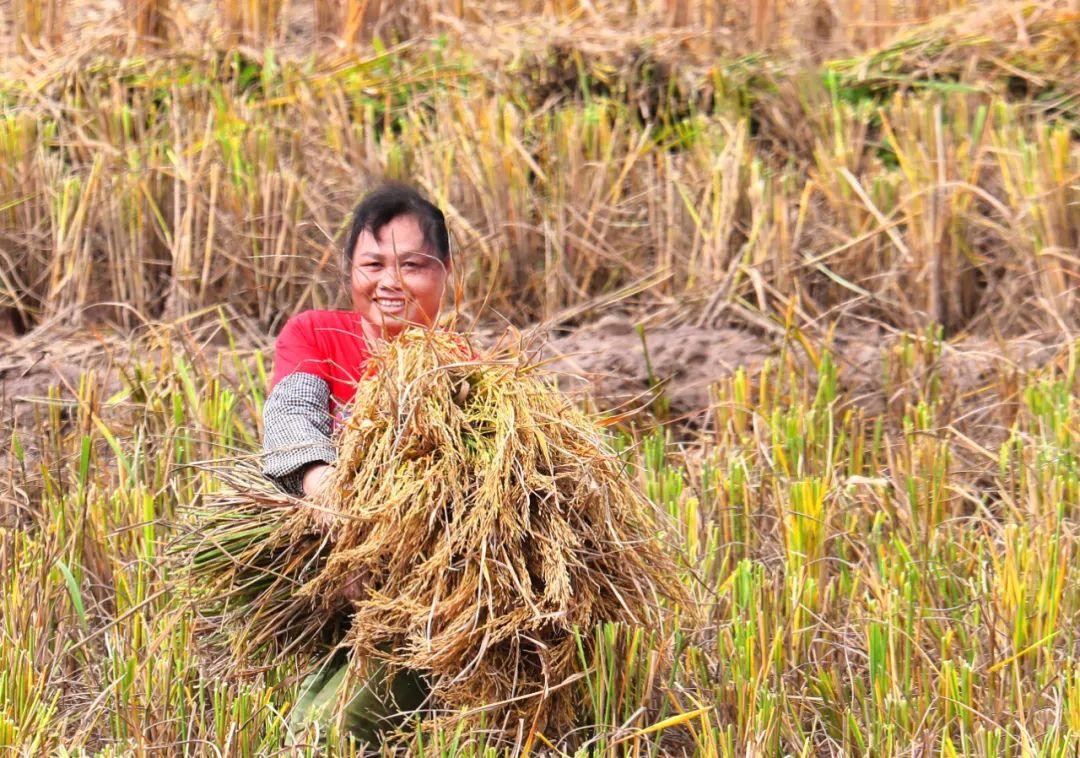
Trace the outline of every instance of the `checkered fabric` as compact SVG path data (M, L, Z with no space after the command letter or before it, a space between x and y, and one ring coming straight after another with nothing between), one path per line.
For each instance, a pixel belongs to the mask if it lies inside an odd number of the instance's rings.
M262 473L291 495L303 496L303 471L308 464L318 462L333 463L337 456L331 439L332 419L330 408L331 387L324 379L311 374L296 372L283 377L273 388L265 402L263 412L264 427L262 465Z

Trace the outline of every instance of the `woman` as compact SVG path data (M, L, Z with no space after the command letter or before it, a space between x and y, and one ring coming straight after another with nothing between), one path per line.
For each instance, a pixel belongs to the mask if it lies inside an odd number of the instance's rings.
M437 319L451 273L449 241L444 214L412 188L396 183L383 185L366 196L354 212L344 251L353 308L349 310L308 310L288 320L277 339L271 390L264 405L263 472L290 494L311 497L329 479L336 456L331 437L362 376L375 342L393 338L411 326L430 327ZM362 739L376 742L379 723L390 714L417 708L425 693L422 680L406 671L387 683L379 669L351 699L345 711L345 727ZM345 677L346 659L340 652L304 682L294 713L294 726L313 720L325 723ZM333 515L319 515L321 526L328 527ZM353 595L349 587L343 589L343 600Z

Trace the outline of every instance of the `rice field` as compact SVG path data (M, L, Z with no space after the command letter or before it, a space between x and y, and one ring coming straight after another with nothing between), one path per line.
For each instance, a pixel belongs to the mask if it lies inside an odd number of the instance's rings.
M634 414L592 398L632 476L658 510L701 622L654 635L615 625L580 630L588 711L571 734L545 733L522 721L515 733L416 729L402 748L415 755L880 755L1073 756L1080 747L1080 296L1080 10L1074 2L673 2L481 4L410 2L22 3L0 4L0 381L5 437L0 466L0 752L31 756L360 754L345 734L288 748L288 715L305 661L296 655L254 671L220 667L218 642L183 588L174 548L189 512L222 486L212 470L256 453L275 331L299 309L342 306L338 250L347 211L374 176L411 179L446 210L459 266L455 303L459 324L536 326L567 335L605 315L638 325L649 378ZM741 329L769 348L765 362L719 365L705 405L688 418L667 403L677 370L649 363L649 336L669 327Z

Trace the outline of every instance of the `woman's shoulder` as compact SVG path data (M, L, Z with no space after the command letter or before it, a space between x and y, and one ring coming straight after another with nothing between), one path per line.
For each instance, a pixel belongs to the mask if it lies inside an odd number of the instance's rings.
M357 314L351 311L311 309L300 312L289 318L276 337L275 346L275 382L286 375L296 372L310 373L329 381L337 379L337 366L346 366L362 363L366 357L363 350L364 341Z
M325 325L338 327L357 323L358 315L354 311L331 309L308 309L294 315L288 319L283 329L291 327L316 327Z
M318 332L329 330L336 332L354 332L359 330L358 316L355 312L346 310L308 309L295 314L287 320L278 335L278 340L300 338L313 339Z

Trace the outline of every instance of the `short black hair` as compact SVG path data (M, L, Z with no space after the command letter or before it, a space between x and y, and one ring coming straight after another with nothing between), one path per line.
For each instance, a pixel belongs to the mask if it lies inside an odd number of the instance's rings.
M426 243L435 253L441 261L447 261L450 253L448 232L443 212L412 187L403 183L386 181L365 195L353 213L351 224L344 248L346 263L351 265L358 240L364 230L369 230L377 239L382 228L396 217L410 214L416 218Z

